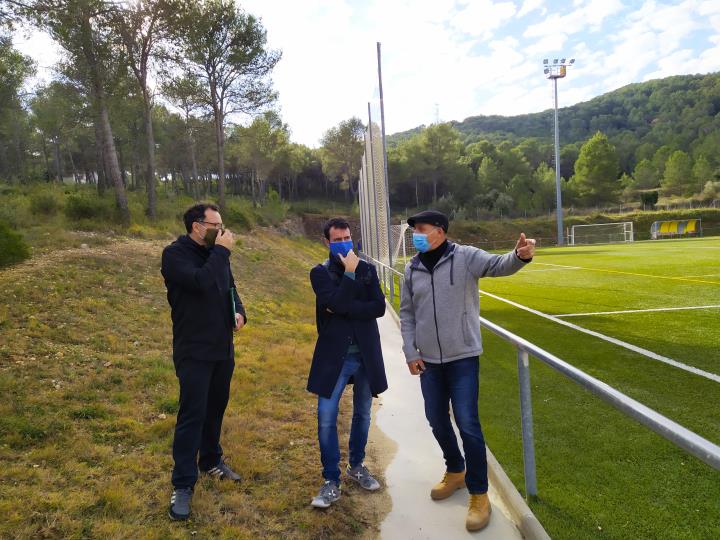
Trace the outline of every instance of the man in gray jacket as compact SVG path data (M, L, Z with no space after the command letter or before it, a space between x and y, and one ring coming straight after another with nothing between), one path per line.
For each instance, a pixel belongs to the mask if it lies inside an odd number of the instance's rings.
M446 472L441 482L431 489L431 497L435 500L445 499L466 484L471 497L465 526L471 531L483 529L489 521L491 509L487 494L488 486L485 444L478 416L479 360L482 348L479 320L479 303L478 282L480 278L512 275L530 262L534 254L535 241L522 234L514 250L504 255L493 255L475 247L452 243L447 240L448 219L443 213L428 210L409 218L407 223L414 229L413 242L419 253L407 263L401 298L400 315L404 354L411 374L420 376L426 416L444 455ZM462 439L465 456L461 453L449 416L450 403Z

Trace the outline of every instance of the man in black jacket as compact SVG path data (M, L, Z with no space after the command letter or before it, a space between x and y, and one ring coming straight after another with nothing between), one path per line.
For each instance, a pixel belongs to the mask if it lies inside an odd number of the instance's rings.
M387 386L377 321L385 313L385 298L380 288L377 274L373 266L359 259L353 251L349 223L337 217L327 222L324 228L325 243L330 249L329 260L311 269L310 278L316 297L316 317L318 336L307 386L308 390L318 395L318 434L323 472L324 483L311 505L317 508L327 508L340 497L340 454L337 427L339 401L347 384L353 383L353 411L346 476L371 492L381 487L363 463L368 435L372 397L386 390Z
M211 204L199 204L188 209L183 218L187 232L163 250L161 272L165 280L173 325L173 359L180 389L179 406L173 444L174 468L172 474L173 491L169 512L171 519L182 520L189 518L192 494L198 475L198 468L212 477L240 481L240 476L229 468L222 458L223 452L219 442L223 417L229 396L230 382L234 366L233 332L242 328L247 321L244 308L236 289L229 259L234 240L232 233L224 229L218 207Z

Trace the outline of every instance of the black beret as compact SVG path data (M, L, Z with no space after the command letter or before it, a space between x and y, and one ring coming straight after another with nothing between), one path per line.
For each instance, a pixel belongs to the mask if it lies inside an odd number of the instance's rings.
M412 227L419 223L424 223L434 225L442 228L447 233L449 225L449 221L447 216L441 212L434 210L426 210L408 218L407 223Z

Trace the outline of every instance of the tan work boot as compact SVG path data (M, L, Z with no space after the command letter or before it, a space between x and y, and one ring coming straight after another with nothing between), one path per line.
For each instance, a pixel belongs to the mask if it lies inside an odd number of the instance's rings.
M457 490L465 487L465 471L457 473L449 472L445 473L442 480L431 489L431 498L434 500L440 500L445 499L452 495Z
M488 525L490 519L491 507L487 493L482 494L471 494L470 497L468 512L466 520L466 527L468 531L477 531L482 529Z

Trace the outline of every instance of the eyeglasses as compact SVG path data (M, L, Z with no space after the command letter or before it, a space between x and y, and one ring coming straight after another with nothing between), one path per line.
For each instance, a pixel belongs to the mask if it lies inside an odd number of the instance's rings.
M224 224L221 222L216 223L212 222L208 222L203 220L198 220L195 222L200 223L206 225L212 225L214 229L215 228L221 230L219 231L224 231L225 229Z

